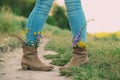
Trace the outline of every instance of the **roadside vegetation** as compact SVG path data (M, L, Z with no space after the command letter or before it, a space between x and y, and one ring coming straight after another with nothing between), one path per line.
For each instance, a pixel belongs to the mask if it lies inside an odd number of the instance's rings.
M89 58L89 63L80 67L72 67L67 70L62 71L60 72L61 76L69 76L73 78L73 80L120 80L120 32L116 32L114 33L107 33L87 34L87 50ZM57 65L59 66L63 66L67 63L68 63L70 59L72 56L72 50L71 43L72 39L71 32L66 28L61 28L56 26L57 23L52 23L56 25L52 26L46 23L43 32L44 38L46 38L51 39L45 47L45 50L52 50L57 52L57 54L53 55L47 55L43 56L47 59L51 59L52 60L51 64ZM12 34L16 34L20 36L22 35L21 32L25 27L26 21L27 19L24 17L16 14L8 7L2 7L0 13L0 53L9 51L13 51L15 48L21 46L21 45L16 39L11 36ZM48 22L52 20L54 21L54 19L52 17Z
M120 43L120 32L117 32L113 33L107 33L91 34L87 34L87 48L89 59L89 63L80 67L72 67L67 70L62 71L60 72L62 76L70 76L74 79L72 80L119 80L120 78ZM44 33L49 34L50 39L51 39L45 48L47 50L52 50L57 52L57 54L53 55L47 55L43 56L47 59L51 59L52 60L51 64L57 65L59 66L63 66L69 61L72 56L71 39L71 34L70 32L66 30L62 30L58 28L50 26L47 26L45 29L46 32Z

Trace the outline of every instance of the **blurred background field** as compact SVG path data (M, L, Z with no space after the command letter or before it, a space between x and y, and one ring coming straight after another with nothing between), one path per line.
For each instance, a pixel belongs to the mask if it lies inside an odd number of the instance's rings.
M87 33L87 45L88 53L90 60L91 61L87 64L81 67L72 67L68 70L63 71L59 72L64 76L69 76L73 77L74 80L120 80L120 31L116 32L112 32L112 33L105 32L97 33L93 34ZM21 32L26 26L26 24L27 18L33 7L35 3L35 0L14 0L14 3L13 0L0 0L0 53L6 52L8 51L12 51L16 48L21 46L21 45L13 36L12 38L12 34L16 34L20 36L22 36ZM44 27L43 33L44 37L50 39L50 40L46 46L45 49L48 50L52 50L57 52L59 54L53 55L47 55L43 56L47 59L51 59L52 60L51 64L62 66L66 64L70 59L72 55L71 40L72 38L67 17L65 8L62 7L58 5L54 4L54 5L48 18Z

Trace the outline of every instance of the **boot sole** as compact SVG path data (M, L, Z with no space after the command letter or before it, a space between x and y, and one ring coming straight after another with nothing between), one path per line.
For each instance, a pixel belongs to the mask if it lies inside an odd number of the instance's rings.
M81 67L83 65L87 64L89 62L89 58L87 57L84 61L80 63L79 67ZM60 71L68 69L68 68L72 66L66 67L62 66L64 67L59 68ZM73 64L73 66L74 66L74 65Z
M36 69L31 67L31 66L25 64L21 64L23 70L27 70L40 71L50 71L54 68L52 66L46 69L39 69L41 68L37 69L36 67Z

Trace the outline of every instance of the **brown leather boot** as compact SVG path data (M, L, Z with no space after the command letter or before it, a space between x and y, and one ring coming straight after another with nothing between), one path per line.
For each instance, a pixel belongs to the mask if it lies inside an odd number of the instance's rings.
M37 54L37 48L32 47L28 46L24 46L22 47L23 49L24 56L23 54L21 63L22 69L27 70L41 71L49 71L53 69L53 66L49 66L40 61Z
M71 59L69 63L64 66L58 69L60 70L64 70L72 66L76 66L77 67L82 65L88 62L88 58L86 48L81 48L83 49L79 48L73 48L73 54Z

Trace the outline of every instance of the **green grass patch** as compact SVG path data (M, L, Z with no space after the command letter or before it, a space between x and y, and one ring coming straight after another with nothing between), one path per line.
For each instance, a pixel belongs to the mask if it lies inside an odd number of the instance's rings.
M71 36L70 32L66 30L62 30L56 27L50 26L46 24L45 26L46 26L43 32L45 36L48 35L47 37L49 37L51 39L48 43L46 47L45 45L45 49L48 50L52 50L57 52L59 54L51 55L45 55L45 58L50 59L52 59L52 63L50 64L59 65L57 66L62 66L66 64L69 60L71 57L72 48L71 47Z
M9 7L2 7L2 9L0 11L0 53L3 52L11 51L15 49L15 48L20 46L20 43L16 40L14 39L12 35L14 34L21 35L21 32L24 27L25 27L26 19L25 17L19 16L14 15Z
M21 16L17 16L12 13L11 9L7 7L3 7L0 11L0 35L9 34L7 35L12 34L13 34L13 33L18 35L19 32L19 35L23 27L25 27L26 22L26 18L25 18Z
M110 37L100 38L95 38L97 37L89 34L87 36L87 50L89 58L89 63L80 67L71 67L67 70L62 71L59 73L63 76L72 76L74 80L120 80L120 45L119 39L118 37L116 41L114 38L115 37L109 38ZM51 39L45 47L46 50L50 50L55 51L58 53L54 55L45 55L45 58L53 60L52 61L51 65L52 64L60 66L66 65L64 64L68 63L72 56L71 39L71 33L69 31L63 30L60 29L52 26L46 25L45 30L47 32L44 32L49 34L49 38Z

